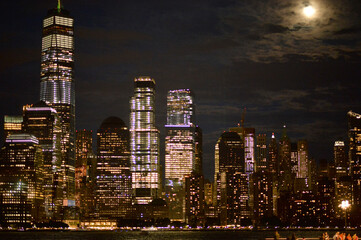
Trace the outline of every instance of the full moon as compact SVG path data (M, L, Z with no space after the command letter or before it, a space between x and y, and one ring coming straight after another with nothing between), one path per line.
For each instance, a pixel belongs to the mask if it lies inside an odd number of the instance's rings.
M307 16L305 17L309 17L309 18L313 16L314 15L316 10L311 6L306 6L305 8L304 6L303 13Z

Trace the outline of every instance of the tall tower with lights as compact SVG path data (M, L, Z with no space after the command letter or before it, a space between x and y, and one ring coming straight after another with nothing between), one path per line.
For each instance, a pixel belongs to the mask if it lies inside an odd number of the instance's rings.
M361 114L356 113L351 111L347 112L348 122L348 132L349 154L349 163L351 166L352 190L353 188L352 199L352 205L357 206L361 206Z
M194 106L194 96L191 90L187 89L178 89L176 90L169 90L167 97L167 125L165 125L166 131L167 133L165 141L165 189L169 207L170 207L170 214L169 216L171 220L183 220L183 216L187 219L187 215L183 215L183 202L184 198L183 194L187 176L190 179L198 179L196 182L201 178L202 166L202 133L200 128L194 124L195 107ZM187 206L187 199L185 203Z
M167 123L166 127L167 133L165 147L166 151L165 160L165 171L166 185L182 184L184 177L194 171L196 166L195 157L195 130L193 118L194 114L194 109L193 96L190 90L186 89L181 89L177 90L172 90L168 92L167 101Z
M61 120L62 136L61 142L62 158L62 167L65 173L64 180L65 186L63 190L64 195L64 207L75 206L75 114L75 94L73 68L74 62L74 39L73 35L74 31L73 24L74 20L70 15L68 11L63 8L59 0L57 8L49 10L47 15L43 21L41 59L40 99L56 110Z
M159 153L159 131L155 125L155 80L149 77L139 77L134 79L134 94L130 101L130 143L131 159L132 187L134 192L136 204L147 204L160 195L160 176Z

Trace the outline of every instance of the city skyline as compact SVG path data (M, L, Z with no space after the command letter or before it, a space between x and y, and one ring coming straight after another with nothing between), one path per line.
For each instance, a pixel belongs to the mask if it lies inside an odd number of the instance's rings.
M127 227L207 228L211 227L232 228L295 227L361 227L361 115L357 109L350 110L350 106L359 107L352 94L341 94L344 90L357 92L360 56L357 27L345 28L353 22L341 17L346 13L348 18L358 20L361 14L351 11L358 5L347 2L340 11L335 0L330 6L319 0L306 2L271 0L265 2L249 1L242 2L214 1L196 4L202 7L193 12L183 11L178 16L179 7L190 7L186 1L182 4L161 2L150 3L147 15L129 15L123 8L146 6L145 2L125 3L119 12L123 23L129 20L136 25L117 25L118 21L105 15L111 23L97 39L106 42L108 33L120 27L139 33L125 43L118 43L123 50L136 51L139 55L126 57L117 52L117 45L107 45L117 57L109 61L105 52L94 46L83 52L85 35L80 24L79 39L76 29L78 16L57 0L57 5L52 7L42 19L40 62L40 99L22 105L22 115L9 112L4 114L3 134L7 136L0 152L0 228L57 227L108 229ZM110 81L121 82L133 74L133 88L128 93L125 81L123 88L104 89ZM113 111L101 123L96 132L96 148L93 139L93 130L82 125L92 125L97 118L108 112L109 108ZM167 87L166 123L160 127L163 122L163 102L157 100ZM209 41L221 36L238 44L223 43L215 48ZM337 116L347 113L344 129L330 114ZM81 95L92 88L96 86L98 97ZM100 19L106 8L99 8L92 16ZM85 119L76 115L77 110L92 113ZM10 108L16 108L16 102L11 100L13 92L8 91ZM121 118L125 108L128 113L129 126ZM247 68L243 74L240 69L248 64L255 64L255 69ZM232 65L220 63L229 54ZM291 120L282 123L282 129L277 128L281 117ZM207 179L213 168L210 164L214 167L213 183ZM127 108L120 102L129 94ZM352 98L352 101L338 101L340 96ZM23 85L19 84L14 93L21 93ZM79 66L79 82L73 67ZM119 70L118 78L111 77L115 69ZM184 33L189 34L187 38L173 38ZM255 85L255 75L264 78ZM307 90L318 94L298 94ZM80 93L80 106L74 97ZM196 42L205 52L193 47ZM17 74L9 68L11 78ZM166 31L171 25L176 31ZM75 50L80 45L79 58ZM114 95L113 104L107 103ZM248 23L244 29L240 22ZM25 49L22 43L17 49ZM340 88L333 92L335 84ZM92 106L86 108L83 101ZM198 20L189 25L189 20ZM158 78L161 85L159 95Z
M226 1L200 2L196 8L189 2L164 2L150 3L139 1L132 3L104 3L99 10L97 1L78 2L62 1L64 6L75 16L76 56L75 77L77 93L77 129L90 129L95 131L104 118L115 115L125 120L129 119L129 100L132 94L132 79L143 74L154 78L157 83L156 110L156 125L161 133L160 147L164 149L166 114L166 93L172 89L188 88L195 92L197 123L203 130L205 178L213 178L214 146L216 141L228 128L237 126L241 119L242 109L246 107L245 127L256 128L256 134L267 133L268 142L273 131L280 140L282 126L286 123L292 143L301 139L308 139L310 157L332 159L334 141L341 139L346 141L347 128L346 115L349 110L360 112L360 99L357 81L361 77L360 66L359 26L360 14L351 9L358 9L358 4L347 0L341 8L332 0L329 7L320 8L324 1L312 1L319 13L313 20L306 19L297 9L303 7L296 0L284 5L277 1L256 2L252 5L248 0L241 4ZM0 115L20 115L22 105L38 102L39 92L39 68L41 45L41 26L46 10L56 7L56 1L41 1L31 4L24 1L1 3L8 11L2 15L12 24L4 26L1 67L1 78L5 81L0 95L1 99ZM348 14L346 18L340 18L342 12L338 9L345 9ZM144 17L133 17L137 9L139 15ZM267 12L261 17L261 9ZM263 47L257 51L251 52L258 47ZM120 18L116 9L121 10ZM29 10L21 12L22 7Z

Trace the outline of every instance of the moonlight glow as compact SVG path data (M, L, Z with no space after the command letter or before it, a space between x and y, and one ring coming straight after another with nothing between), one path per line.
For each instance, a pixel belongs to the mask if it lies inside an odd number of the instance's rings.
M303 9L303 13L308 17L310 18L311 17L314 15L316 10L311 6L308 6Z

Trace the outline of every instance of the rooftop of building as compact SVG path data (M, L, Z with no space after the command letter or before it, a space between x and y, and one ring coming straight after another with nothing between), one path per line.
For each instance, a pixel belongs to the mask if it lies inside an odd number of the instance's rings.
M101 123L100 129L117 129L126 127L126 126L123 120L115 116L111 116L107 118Z

